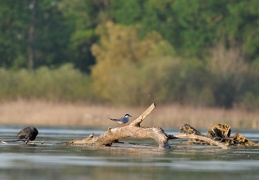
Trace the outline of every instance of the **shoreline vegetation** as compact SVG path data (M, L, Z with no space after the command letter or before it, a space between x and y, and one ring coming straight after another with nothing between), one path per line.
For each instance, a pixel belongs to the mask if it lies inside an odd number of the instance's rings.
M259 128L259 122L259 85L259 42L257 26L259 13L257 1L205 1L157 1L152 0L140 1L93 1L81 0L39 1L18 1L14 4L7 1L0 1L0 34L0 124L20 124L52 126L56 125L114 127L119 126L108 120L109 117L120 117L127 113L133 115L132 121L150 104L154 102L158 105L155 110L143 125L149 126L170 127L178 128L187 123L195 127L209 128L217 123L228 124L233 128Z
M115 106L102 105L82 103L67 103L38 100L23 100L6 101L2 101L0 105L0 123L3 125L22 125L45 126L71 126L100 127L106 128L119 126L115 122L109 121L108 117L120 117L127 113L132 115L130 122L139 116L142 111L146 109L146 107L137 107ZM254 129L259 128L259 112L253 111L247 111L239 109L234 109L228 110L221 108L191 107L174 104L168 105L161 105L157 104L157 108L153 111L151 115L147 117L147 120L143 122L143 126L169 128L178 128L186 123L199 128L208 128L218 123L225 124L225 123L231 126L231 128L242 129Z

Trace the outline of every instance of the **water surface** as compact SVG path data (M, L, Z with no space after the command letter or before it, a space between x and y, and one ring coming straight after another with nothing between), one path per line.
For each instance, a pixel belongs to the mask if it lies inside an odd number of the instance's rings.
M146 140L126 139L124 144L115 144L111 147L99 147L65 146L58 143L75 139L79 139L85 137L94 132L96 136L102 133L106 130L95 128L90 129L82 128L70 128L66 127L54 128L50 128L38 127L39 134L36 140L36 146L28 145L17 143L0 144L0 179L80 179L178 179L259 179L259 147L237 147L225 150L213 146L192 146L186 145L186 141L180 140L171 140L170 144L173 148L164 150L158 148L156 143L152 140ZM0 127L0 139L9 140L14 138L23 127ZM258 142L259 140L259 131L253 130L238 130L249 139ZM170 134L179 134L178 130L165 130ZM40 143L44 140L44 144Z

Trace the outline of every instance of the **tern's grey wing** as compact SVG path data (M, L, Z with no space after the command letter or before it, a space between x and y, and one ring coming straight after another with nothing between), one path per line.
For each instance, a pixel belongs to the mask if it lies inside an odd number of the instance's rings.
M118 121L118 119L114 118L108 118L113 121Z
M115 121L119 121L119 119L113 118L109 118L110 120Z
M125 117L121 118L109 118L110 120L115 121L120 124L124 124L127 123L127 118L123 118Z

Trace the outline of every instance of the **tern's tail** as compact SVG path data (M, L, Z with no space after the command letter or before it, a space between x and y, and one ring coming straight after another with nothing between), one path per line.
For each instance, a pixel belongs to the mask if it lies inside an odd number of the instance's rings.
M115 121L119 121L119 119L113 118L109 118L110 120Z

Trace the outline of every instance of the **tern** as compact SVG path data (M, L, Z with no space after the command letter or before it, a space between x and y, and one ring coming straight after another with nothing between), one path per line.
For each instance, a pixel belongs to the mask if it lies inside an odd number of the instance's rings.
M118 122L120 124L125 124L129 121L129 117L133 117L131 115L127 114L125 114L125 116L121 118L109 118L110 120Z

